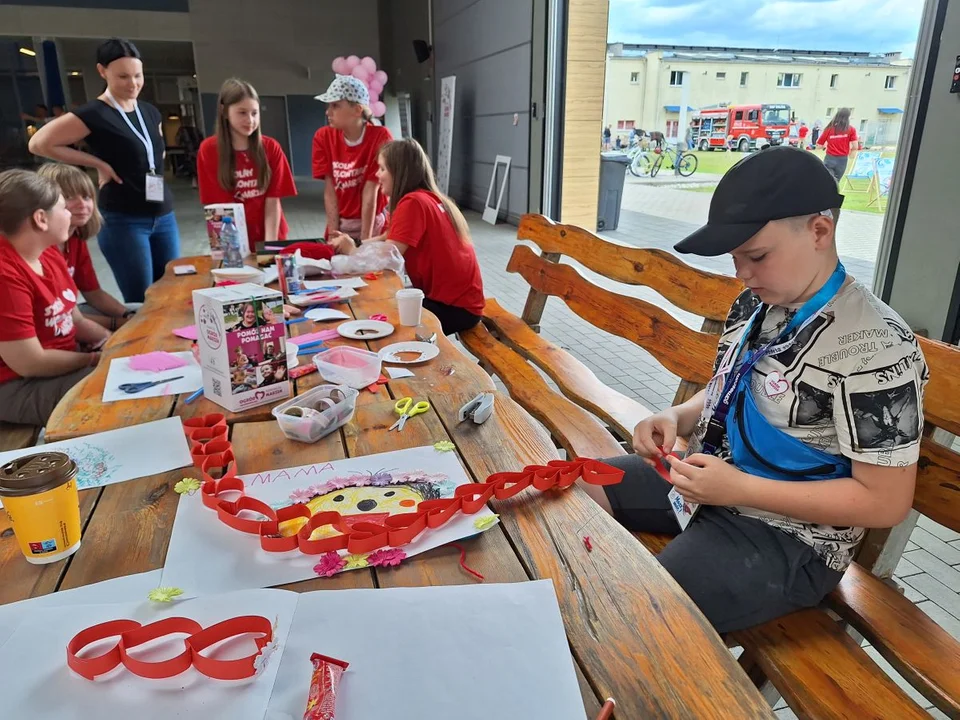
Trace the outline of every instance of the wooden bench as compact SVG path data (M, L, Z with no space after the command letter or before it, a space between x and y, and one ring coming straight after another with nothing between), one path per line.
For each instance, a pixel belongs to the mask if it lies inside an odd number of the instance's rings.
M515 248L506 270L520 274L531 287L522 319L506 311L493 299L487 299L483 323L460 338L486 369L499 377L515 400L545 425L557 444L571 454L600 457L626 453L635 424L651 413L642 404L606 386L584 364L534 331L549 296L559 297L572 311L592 325L642 346L666 368L682 378L674 403L682 402L700 389L711 376L718 334L730 305L742 288L736 279L696 270L666 252L610 243L578 227L558 225L541 216L525 215L521 221L517 237L539 246L540 255L524 244ZM795 712L803 718L930 717L879 668L846 630L846 622L856 628L924 697L950 717L960 717L960 644L898 591L855 562L825 604L836 616L823 609L809 609L730 637L727 642L745 647L741 662L759 684L769 679ZM932 375L925 397L925 427L914 508L948 527L960 530L960 455L933 440L934 428L960 435L960 380L951 369L960 368L960 349L920 338ZM573 265L559 263L562 255L615 282L652 288L678 308L705 318L700 331L687 327L658 306L592 283ZM669 537L638 533L639 539L655 553L662 549ZM546 375L557 385L557 391L542 377Z
M0 422L0 452L15 450L31 447L35 444L40 432L40 428L28 425L6 423Z

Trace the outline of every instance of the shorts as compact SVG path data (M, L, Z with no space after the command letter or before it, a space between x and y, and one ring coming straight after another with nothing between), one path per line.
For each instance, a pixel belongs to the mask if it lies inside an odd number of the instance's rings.
M842 578L843 573L829 568L810 546L758 519L739 515L723 507L703 506L682 534L667 499L671 485L637 455L626 455L602 461L625 470L622 483L604 487L616 519L629 530L672 534L677 535L656 558L691 598L719 633L726 633L755 626L797 610L817 606Z

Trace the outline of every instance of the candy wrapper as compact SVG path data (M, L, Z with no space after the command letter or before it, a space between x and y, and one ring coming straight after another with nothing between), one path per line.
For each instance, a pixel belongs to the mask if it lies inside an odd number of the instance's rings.
M347 662L314 653L311 657L314 669L312 674L307 706L302 720L335 720L336 702L337 691L341 676L348 666Z

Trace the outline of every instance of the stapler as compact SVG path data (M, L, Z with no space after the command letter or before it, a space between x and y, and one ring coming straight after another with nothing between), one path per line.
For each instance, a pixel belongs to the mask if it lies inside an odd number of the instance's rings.
M468 419L473 421L476 424L482 424L493 414L494 404L494 395L491 393L480 393L473 399L462 407L459 411L458 418L461 423Z

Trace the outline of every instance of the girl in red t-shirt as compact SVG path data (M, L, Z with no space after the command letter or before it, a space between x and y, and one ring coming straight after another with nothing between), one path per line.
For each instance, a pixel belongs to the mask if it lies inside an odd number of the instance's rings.
M10 170L0 174L0 421L44 426L62 396L95 367L100 357L99 349L111 335L107 330L83 317L76 306L77 289L69 275L63 255L56 247L65 242L70 232L71 216L57 184L26 170Z
M244 81L233 78L224 82L219 93L216 136L203 141L198 152L197 167L200 199L203 204L243 202L250 244L287 239L288 228L281 206L281 198L295 196L297 192L289 163L279 143L272 138L261 134L259 97L253 86Z
M71 213L71 235L61 247L71 277L86 301L79 306L80 310L93 321L110 330L116 330L135 314L135 310L129 309L100 287L86 242L97 235L102 225L102 220L96 204L96 190L90 176L78 167L57 163L46 163L38 171L39 175L55 182L66 200L66 207Z
M383 192L390 198L390 223L385 234L386 242L393 244L404 257L406 270L412 285L424 292L424 306L439 318L444 333L448 335L474 327L481 319L485 303L480 269L465 218L452 200L441 193L437 186L428 157L417 141L407 139L390 142L381 149L378 160L379 168L378 175ZM355 249L354 240L342 233L332 240L340 253L348 254Z
M830 122L817 139L817 146L826 146L826 153L824 159L824 164L839 184L846 170L850 153L858 149L858 139L856 131L850 124L850 108L840 108Z
M325 181L324 202L327 219L326 236L330 238L341 232L364 240L381 234L386 221L384 211L387 201L385 195L379 191L377 155L381 147L393 137L385 127L373 125L369 91L362 81L354 77L338 75L325 93L317 97L328 104L326 113L328 125L319 129L313 138L313 177Z

